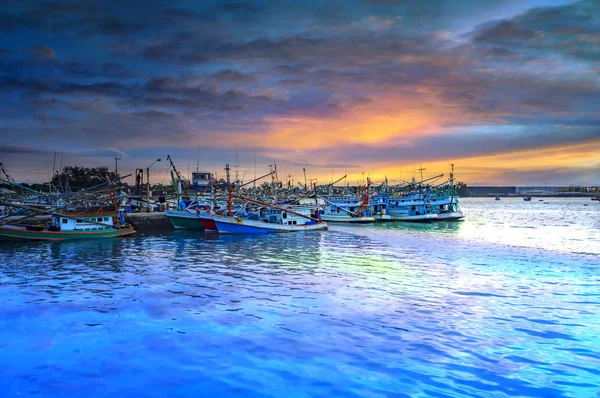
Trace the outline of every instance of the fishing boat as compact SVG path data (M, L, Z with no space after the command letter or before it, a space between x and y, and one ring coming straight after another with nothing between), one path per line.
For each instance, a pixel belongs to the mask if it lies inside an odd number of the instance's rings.
M532 200L532 198L530 197L524 197L523 200L528 202Z
M448 183L437 187L434 192L430 194L431 212L437 214L437 218L436 221L456 221L461 220L465 217L460 207L458 195L454 181L454 166L452 163Z
M232 193L233 189L230 185L229 193L227 214L215 214L211 216L219 233L228 234L232 233L255 234L292 232L326 230L328 227L327 223L323 221L319 218L319 207L316 205L293 204L281 205L275 205L252 199L239 196ZM232 210L232 204L234 198L259 207L251 211L239 211L234 214Z
M79 239L87 239L110 238L127 236L135 233L134 227L129 226L124 223L124 215L117 210L76 212L78 211L51 214L51 220L49 225L17 225L5 224L0 227L0 241L48 240L55 241Z
M190 229L211 231L215 231L217 230L210 211L183 211L165 210L165 214L175 229Z
M321 219L326 222L343 223L371 223L377 221L371 213L357 197L334 197L332 198L322 199L326 204L321 212Z
M326 198L320 197L318 198L324 202L323 208L320 213L322 221L337 223L349 223L358 224L371 223L377 221L370 210L370 194L369 190L371 182L368 178L366 186L359 186L356 195L331 196Z
M307 231L326 230L328 227L326 223L322 221L317 221L294 215L294 213L301 214L308 217L312 213L299 209L291 210L293 209L284 210L272 209L274 210L261 211L259 216L250 216L250 218L244 218L236 216L213 215L212 218L219 233L251 233L251 234L292 232Z
M390 217L386 220L396 221L413 222L431 222L438 219L438 214L432 211L430 197L429 186L426 187L426 193L423 194L421 185L419 191L390 196L387 201L386 215Z

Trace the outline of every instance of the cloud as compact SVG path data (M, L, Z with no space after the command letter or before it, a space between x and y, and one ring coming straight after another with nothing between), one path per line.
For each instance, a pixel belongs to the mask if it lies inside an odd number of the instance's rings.
M512 21L503 21L492 27L478 33L475 38L475 42L492 42L497 44L511 42L516 42L518 43L534 39L538 34L534 30L522 28Z
M225 69L213 74L212 78L217 80L221 82L235 83L250 82L254 81L256 78L250 74L246 74L233 70L229 69Z
M474 40L478 45L492 45L509 51L532 52L542 55L552 53L574 58L582 61L595 62L600 62L600 47L598 43L600 39L600 9L597 0L583 0L572 4L555 7L546 7L534 8L509 20L502 21L493 26L484 28L476 32Z
M490 4L476 0L453 1L335 0L328 2L280 2L276 6L257 1L216 1L177 3L176 7L157 0L148 0L143 7L129 7L127 2L108 0L102 3L33 1L13 2L0 13L0 30L13 32L14 41L4 43L0 58L0 115L3 119L2 141L18 144L27 135L43 146L75 147L95 153L107 143L142 158L144 148L189 148L195 145L210 145L222 151L233 142L269 157L268 153L284 154L291 163L324 163L323 158L339 158L338 152L350 154L363 164L414 162L419 159L443 162L443 158L510 153L524 147L539 151L548 146L592 141L600 99L597 77L598 9L589 1L551 7L530 8L516 0ZM29 48L34 37L44 37L43 46ZM486 134L486 126L497 126L494 135ZM535 0L531 4L548 5L548 0Z

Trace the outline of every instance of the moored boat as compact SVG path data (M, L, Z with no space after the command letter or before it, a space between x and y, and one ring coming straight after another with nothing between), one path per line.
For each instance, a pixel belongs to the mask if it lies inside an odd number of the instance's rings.
M322 197L318 198L324 202L323 209L320 217L323 221L337 223L349 223L358 224L371 223L377 221L370 210L370 188L371 182L368 178L366 186L359 186L358 191L356 195L348 195L324 198Z
M317 203L311 205L303 204L293 204L275 205L233 194L233 187L230 185L227 206L227 214L213 214L212 218L219 233L248 233L255 234L308 231L327 230L328 224L319 218L319 207ZM233 199L240 200L257 208L251 211L244 211L240 208L234 215L232 208Z
M287 221L291 224L284 224L282 218L280 222L274 222L273 217L271 220L259 219L257 220L235 216L215 215L213 217L214 222L219 233L248 233L252 234L271 233L294 232L307 231L326 230L328 227L325 222L318 222L310 220L303 222L298 222L301 220ZM281 216L288 215L282 212ZM280 220L279 216L274 219Z
M123 225L122 220L117 211L110 211L108 212L85 212L81 213L73 212L51 214L51 224L47 226L33 225L13 225L7 224L0 226L0 240L7 241L42 240L50 240L55 241L64 240L110 238L119 237L130 235L136 233L132 226Z
M175 229L189 229L213 231L217 231L214 221L210 212L206 211L197 212L168 210L164 212L166 217L167 217Z

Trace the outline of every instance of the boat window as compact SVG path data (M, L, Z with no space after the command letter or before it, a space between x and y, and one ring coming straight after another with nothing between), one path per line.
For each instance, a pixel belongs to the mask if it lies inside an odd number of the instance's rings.
M108 217L104 217L104 221L109 221Z
M284 219L287 218L287 212L283 212L283 217Z
M85 221L82 219L77 219L76 222L78 223L82 223Z
M102 222L102 218L100 217L101 218L97 218L97 222Z
M64 218L63 217L62 222L63 224L67 224L68 223L68 219Z

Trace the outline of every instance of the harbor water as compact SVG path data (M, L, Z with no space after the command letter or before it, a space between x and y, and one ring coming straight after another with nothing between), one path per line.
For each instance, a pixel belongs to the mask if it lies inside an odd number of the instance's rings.
M326 232L247 236L223 236L182 231L95 241L0 243L0 397L198 397L203 396L296 397L597 397L600 390L600 203L584 199L489 199L462 199L465 222L423 224L383 223L372 225L333 226Z

